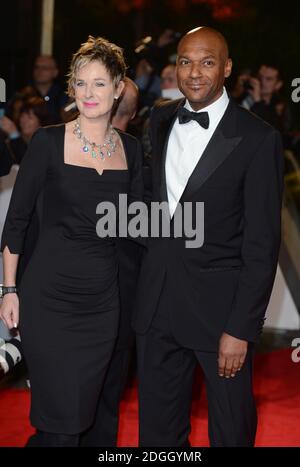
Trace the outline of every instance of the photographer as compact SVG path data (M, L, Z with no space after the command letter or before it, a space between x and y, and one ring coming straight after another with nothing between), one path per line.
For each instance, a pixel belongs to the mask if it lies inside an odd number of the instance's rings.
M156 99L161 96L160 81L160 71L164 68L165 64L169 62L170 58L170 54L175 53L175 47L181 34L170 29L165 29L155 42L151 36L147 36L137 43L137 47L135 48L136 58L136 63L134 75L134 80L138 87L140 92L140 99L139 110L142 110L146 115L147 118Z
M1 130L6 134L8 146L15 162L15 163L20 164L26 152L27 148L32 136L38 130L36 129L51 123L50 115L45 101L39 97L31 97L24 101L20 110L20 114L18 124L6 116L3 117L0 121Z
M246 70L238 76L236 84L232 91L232 95L241 105L259 116L277 129L283 134L289 130L290 126L290 112L287 104L281 94L283 83L280 74L280 70L276 65L268 64L262 64L259 69L257 75L253 76L249 70Z

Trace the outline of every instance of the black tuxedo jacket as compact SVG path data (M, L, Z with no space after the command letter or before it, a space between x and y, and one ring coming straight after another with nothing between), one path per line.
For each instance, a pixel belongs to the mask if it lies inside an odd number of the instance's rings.
M221 333L226 332L233 336L250 341L255 341L260 333L263 325L265 312L271 293L277 265L281 226L281 208L283 184L283 158L280 134L264 121L238 106L231 100L219 124L188 181L180 201L181 206L185 202L204 202L204 245L199 248L186 248L184 235L180 238L149 238L147 251L144 258L139 279L133 325L137 333L144 334L147 330L162 297L167 304L173 334L182 345L199 350L216 351ZM165 162L168 142L179 106L184 104L184 99L163 104L153 109L151 120L151 135L153 151L153 201L167 201L167 193L165 173Z

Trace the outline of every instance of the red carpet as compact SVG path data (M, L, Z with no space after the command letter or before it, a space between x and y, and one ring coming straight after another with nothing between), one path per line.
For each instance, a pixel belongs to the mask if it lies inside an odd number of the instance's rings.
M256 446L300 446L300 364L291 362L291 349L286 349L256 356L254 386L258 409L259 421ZM23 446L29 435L33 432L28 420L29 403L30 393L25 390L1 390L0 395L0 446ZM121 405L121 416L118 446L137 446L137 394L136 385L127 389ZM207 429L207 407L200 372L196 377L193 406L191 442L193 446L208 446Z

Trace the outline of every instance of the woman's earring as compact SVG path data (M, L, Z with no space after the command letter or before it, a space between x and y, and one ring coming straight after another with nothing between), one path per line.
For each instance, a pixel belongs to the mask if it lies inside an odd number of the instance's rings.
M118 96L115 96L114 99L118 99Z

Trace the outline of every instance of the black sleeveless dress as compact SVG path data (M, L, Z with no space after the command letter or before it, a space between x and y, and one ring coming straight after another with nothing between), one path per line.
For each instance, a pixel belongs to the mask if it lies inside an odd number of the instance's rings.
M99 238L96 231L96 224L99 218L95 211L99 202L110 201L117 207L119 194L126 193L130 202L142 198L141 150L138 141L129 135L119 132L126 154L128 170L104 170L102 175L92 168L69 165L64 162L64 146L65 124L39 129L33 137L26 155L21 164L12 196L2 236L1 251L7 245L11 253L22 254L25 236L37 198L42 191L43 198L43 212L39 237L34 251L22 277L19 289L20 311L20 333L25 357L28 367L31 386L31 422L37 428L43 431L69 434L82 432L90 426L93 421L98 398L117 335L119 315L118 259L116 252L116 238Z

